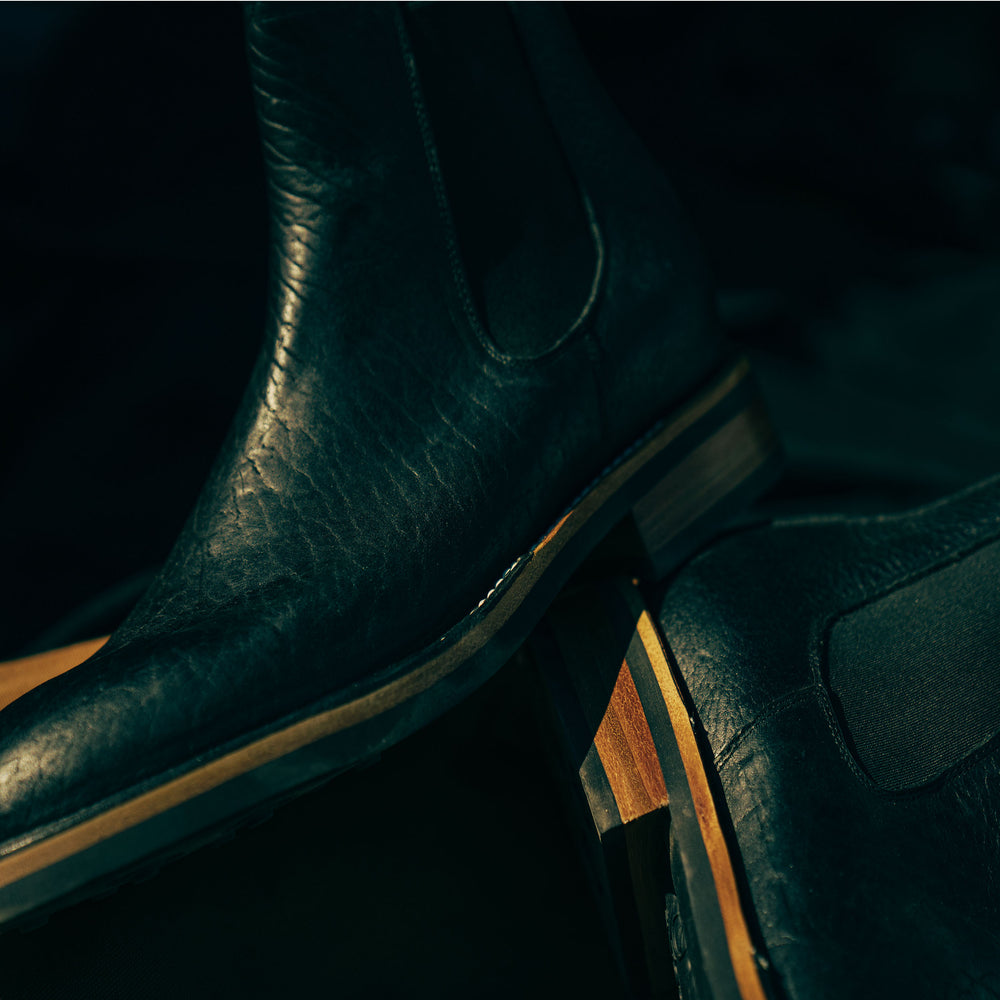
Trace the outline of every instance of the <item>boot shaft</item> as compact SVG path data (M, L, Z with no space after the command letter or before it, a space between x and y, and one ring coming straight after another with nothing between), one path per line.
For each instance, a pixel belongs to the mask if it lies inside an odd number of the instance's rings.
M701 261L669 186L592 75L557 5L431 4L402 9L392 4L257 5L248 14L248 35L269 176L279 262L275 316L300 309L287 301L289 289L301 300L314 292L298 283L301 272L331 283L326 292L348 309L350 297L389 310L393 301L417 301L432 286L444 326L456 325L498 359L535 359L562 345L586 325L597 367L616 371L617 378L607 384L608 410L620 409L652 370L677 370L683 383L709 369L722 351L712 328L708 284ZM647 413L673 402L669 376L638 407Z

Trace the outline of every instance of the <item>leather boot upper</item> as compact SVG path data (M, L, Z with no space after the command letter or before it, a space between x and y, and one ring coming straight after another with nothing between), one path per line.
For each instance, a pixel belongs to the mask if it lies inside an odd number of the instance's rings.
M247 11L247 36L269 187L272 234L269 316L258 364L210 477L165 567L131 616L97 657L21 699L4 712L0 739L0 841L7 843L230 747L323 699L345 697L469 616L504 572L617 453L718 368L725 352L712 326L705 279L668 187L590 78L557 15L530 5L515 14L544 105L592 216L595 253L591 297L575 326L552 337L549 351L532 359L508 356L492 340L468 292L419 75L400 12L391 4L254 4Z
M996 634L1000 564L1000 479L911 514L877 518L804 519L742 532L714 546L680 573L663 598L659 618L711 752L763 945L785 995L796 1000L854 997L993 998L1000 986L1000 840L997 835L1000 812L1000 658L981 639Z

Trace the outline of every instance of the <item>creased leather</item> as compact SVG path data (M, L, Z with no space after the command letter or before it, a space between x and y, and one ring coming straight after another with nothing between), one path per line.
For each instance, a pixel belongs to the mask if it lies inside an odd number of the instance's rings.
M997 738L934 783L895 795L878 790L854 760L831 705L822 670L826 626L836 615L962 556L1000 534L1000 479L913 513L881 518L798 521L742 532L714 546L685 569L666 592L659 618L717 762L719 779L763 939L785 994L794 1000L958 997L1000 974L1000 749ZM961 671L943 657L940 667L962 684Z
M132 615L94 659L15 702L0 720L0 842L6 842L171 770L182 769L317 701L339 693L435 640L473 609L507 567L539 538L567 503L623 448L720 366L724 349L711 328L706 287L666 184L633 145L613 112L585 104L591 83L582 80L563 30L546 12L528 12L525 39L575 174L594 208L606 249L601 282L589 319L555 350L531 363L504 358L469 311L415 78L397 9L391 4L255 4L247 10L248 43L269 186L272 238L269 318L260 357L229 435L168 563ZM559 59L537 59L546 46L563 52Z

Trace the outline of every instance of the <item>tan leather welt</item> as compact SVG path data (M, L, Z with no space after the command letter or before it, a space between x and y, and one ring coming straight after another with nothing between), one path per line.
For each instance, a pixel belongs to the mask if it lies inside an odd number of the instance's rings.
M627 592L629 603L637 613L637 630L660 687L679 749L710 865L720 906L731 961L742 1000L767 1000L761 980L754 947L741 903L731 860L687 710L675 681L658 634L648 611L640 603L636 594Z
M0 663L0 710L5 708L18 698L51 679L74 668L85 661L106 643L108 636L78 643L31 656Z
M668 795L651 732L626 661L622 665L609 704L593 741L597 750L623 822L632 821L668 804Z
M455 646L449 651L407 675L361 698L317 715L256 741L106 811L69 829L33 844L27 845L0 859L0 886L6 886L86 849L235 778L387 710L428 687L465 660L463 655L456 664Z
M457 669L490 640L522 602L542 574L581 527L633 476L697 419L721 401L749 373L748 363L742 359L683 413L600 481L534 550L509 585L479 622L435 657L409 673L357 699L290 726L127 801L73 827L38 842L16 847L0 860L0 886L9 885L244 774L332 734L364 722L407 701Z

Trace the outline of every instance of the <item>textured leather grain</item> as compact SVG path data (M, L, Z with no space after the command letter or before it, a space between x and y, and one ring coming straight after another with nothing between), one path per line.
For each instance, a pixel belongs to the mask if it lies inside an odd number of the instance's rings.
M5 842L234 745L374 676L435 640L471 611L509 565L541 536L567 503L623 448L721 365L724 351L711 326L706 286L668 187L594 85L556 12L533 8L515 12L528 58L576 180L594 212L596 282L585 320L551 338L554 348L531 360L502 354L471 305L431 135L433 109L425 106L400 12L391 4L254 4L248 8L247 32L268 180L273 235L268 326L252 380L213 471L167 564L133 614L97 657L11 705L0 728L0 842Z
M665 594L659 617L712 752L761 935L786 995L794 999L992 997L1000 978L1000 740L995 738L963 757L935 781L897 793L878 788L856 759L827 683L830 626L846 613L945 567L970 559L1000 533L1000 479L912 514L881 518L798 521L743 532L716 545L684 570ZM955 685L969 684L970 668L948 653L953 647L942 641L938 669Z

